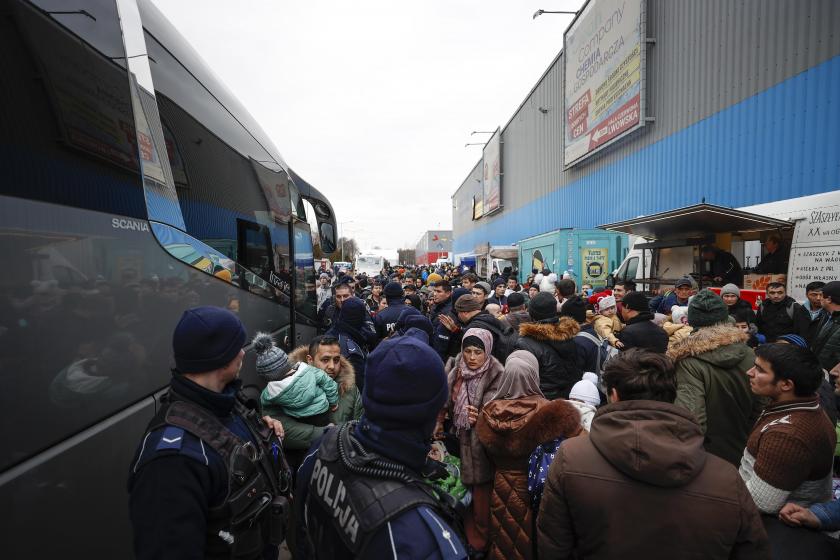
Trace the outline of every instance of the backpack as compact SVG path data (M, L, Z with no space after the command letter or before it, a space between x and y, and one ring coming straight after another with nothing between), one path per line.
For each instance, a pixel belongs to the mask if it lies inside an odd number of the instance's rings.
M789 319L793 320L794 316L794 311L795 307L798 303L795 301L791 301L786 307L786 311ZM756 312L757 315L763 315L762 310L763 312L763 304L759 306Z
M538 445L529 457L527 486L531 501L531 506L534 513L538 512L549 469L564 438L559 437L551 441Z
M596 336L590 333L581 331L574 336L586 339L597 345L599 349L597 354L596 369L598 371L592 372L598 376L600 382L602 376L604 365L612 358L619 354L619 350L608 343L610 342L605 339L603 340Z

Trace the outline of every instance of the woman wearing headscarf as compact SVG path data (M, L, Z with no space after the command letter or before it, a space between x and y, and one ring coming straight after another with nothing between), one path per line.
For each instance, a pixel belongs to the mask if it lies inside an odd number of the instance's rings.
M504 369L501 363L492 355L494 337L488 330L470 327L463 335L460 354L447 362L447 369L450 396L444 413L448 413L459 441L462 483L472 492L472 502L465 516L464 526L469 546L475 553L483 553L487 549L490 514L489 501L493 477L492 466L479 440L474 428L482 409L498 391ZM442 419L441 415L437 432L442 433Z
M534 559L533 522L534 515L528 491L528 471L529 457L537 446L555 439L573 437L581 432L579 412L567 401L560 399L552 401L546 399L540 389L538 361L530 352L519 350L512 353L506 362L499 386L491 401L485 405L479 416L475 430L495 469L490 505L491 514L488 559Z

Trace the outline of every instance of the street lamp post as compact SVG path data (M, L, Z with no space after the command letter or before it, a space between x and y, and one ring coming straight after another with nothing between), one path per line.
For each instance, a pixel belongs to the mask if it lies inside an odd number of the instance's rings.
M544 14L558 14L575 15L579 12L573 11L552 11L539 9L533 14L532 19L535 19L540 16Z
M345 224L354 223L354 220L347 220L349 221L339 222L339 237L341 240L341 261L344 262L344 253L345 239L343 235L344 230L343 225Z

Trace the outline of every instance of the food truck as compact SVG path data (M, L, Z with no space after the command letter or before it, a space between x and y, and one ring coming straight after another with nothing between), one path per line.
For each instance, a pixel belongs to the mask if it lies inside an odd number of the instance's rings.
M533 270L541 271L546 268L560 276L567 272L579 285L587 284L596 289L605 288L610 273L614 271L628 253L628 236L622 233L608 232L601 229L582 229L564 228L528 238L517 242L519 253L518 259L520 264L519 279L522 283Z
M626 233L633 236L632 249L612 276L611 283L634 279L638 290L652 292L661 287L668 289L681 277L690 276L697 280L698 288L717 287L706 276L700 250L703 245L713 245L734 255L744 269L741 297L754 303L764 296L768 282L778 281L785 284L790 295L798 301L804 300L806 284L818 280L826 282L840 278L840 190L817 195L736 209L704 203L615 223L602 225L601 229ZM780 250L788 254L788 267L784 274L752 275L752 269L760 263L764 243L771 234L778 234L782 241Z

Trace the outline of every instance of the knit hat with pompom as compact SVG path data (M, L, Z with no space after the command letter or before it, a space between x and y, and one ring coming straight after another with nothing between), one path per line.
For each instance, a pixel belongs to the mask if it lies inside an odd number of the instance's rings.
M292 368L287 355L282 349L275 346L273 339L270 334L262 332L258 332L253 339L253 347L257 355L256 360L256 367L257 373L266 379L266 381L276 381L286 376Z

